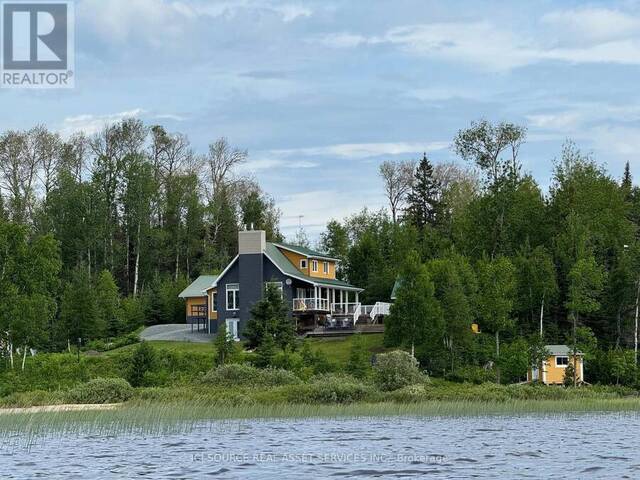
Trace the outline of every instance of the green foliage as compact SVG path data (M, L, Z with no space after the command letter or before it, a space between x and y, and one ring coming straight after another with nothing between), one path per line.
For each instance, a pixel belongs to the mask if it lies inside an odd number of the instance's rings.
M68 403L87 404L93 404L116 403L124 402L132 398L134 391L130 384L125 380L121 378L96 378L85 383L81 384L67 392L66 396Z
M390 314L385 321L385 345L390 346L402 346L410 348L431 340L436 342L442 337L444 329L443 321L439 306L434 297L434 286L426 266L421 263L416 253L412 251L408 256L400 276L401 282L397 292L396 302L392 305Z
M156 363L156 353L154 348L147 342L142 341L136 348L131 359L130 369L128 373L128 380L132 386L136 387L145 385L146 377L147 374L152 371Z
M573 361L570 359L569 363L565 369L563 379L563 384L567 387L574 386L575 377L575 369Z
M231 359L237 351L236 343L232 336L227 332L226 323L221 323L215 336L213 342L216 352L216 361L217 365L223 365Z
M356 334L353 339L348 363L346 368L349 373L355 377L361 379L366 378L371 370L370 361L370 355L362 338L362 334Z
M120 305L120 298L118 288L113 277L109 271L104 270L99 275L95 285L97 311L100 317L100 324L106 325L106 334L113 338L123 332L123 326L121 318Z
M297 384L301 382L300 378L288 370L271 368L262 369L251 366L247 364L226 364L218 367L209 371L201 380L204 384L222 387L242 386L253 387L270 387Z
M425 154L419 163L414 174L411 190L407 196L407 220L418 229L421 230L428 225L434 226L438 220L439 222L443 207L441 204L441 186L434 176L433 166Z
M425 377L419 370L417 360L404 351L397 350L384 354L377 355L374 367L374 377L376 385L383 391L389 391L396 390L408 385L425 381Z
M366 400L372 400L375 395L372 387L363 383L352 377L331 375L320 375L311 379L308 383L295 386L287 391L287 400L292 403L331 404L346 404Z
M84 342L90 339L100 338L105 335L107 326L99 310L96 297L96 292L86 267L80 266L74 270L71 281L65 286L61 301L60 312L60 319L63 338L70 341L73 346L80 338Z
M262 347L266 343L262 351L272 356L271 352L275 353L275 347L284 349L285 347L293 345L294 337L294 325L289 315L288 308L282 296L282 291L271 284L267 284L264 291L263 299L255 304L251 310L251 317L243 333L246 338L250 347ZM265 357L265 361L270 359Z

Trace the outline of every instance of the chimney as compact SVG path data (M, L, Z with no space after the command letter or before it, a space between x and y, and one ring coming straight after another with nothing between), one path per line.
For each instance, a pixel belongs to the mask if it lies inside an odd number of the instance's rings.
M238 254L261 254L265 251L266 245L266 232L263 230L252 230L248 231L240 231L238 237Z

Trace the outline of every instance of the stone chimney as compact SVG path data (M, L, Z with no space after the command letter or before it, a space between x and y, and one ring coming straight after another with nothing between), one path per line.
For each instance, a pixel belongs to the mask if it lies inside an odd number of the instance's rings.
M247 231L240 231L238 237L238 252L240 255L245 254L261 254L265 251L266 245L266 232L262 230L249 230Z

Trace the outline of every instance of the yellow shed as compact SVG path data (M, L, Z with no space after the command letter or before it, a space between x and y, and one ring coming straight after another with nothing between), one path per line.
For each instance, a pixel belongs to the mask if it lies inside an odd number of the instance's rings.
M572 349L566 345L546 345L546 348L551 354L543 364L542 372L537 368L530 368L527 373L527 378L528 382L539 381L547 385L558 384L563 384L566 369L569 364L573 364L574 360ZM581 352L577 352L575 363L577 375L577 382L581 384L584 380L584 366L583 355Z

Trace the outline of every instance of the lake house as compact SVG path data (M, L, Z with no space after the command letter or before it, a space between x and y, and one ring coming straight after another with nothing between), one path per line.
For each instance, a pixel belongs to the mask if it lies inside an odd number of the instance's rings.
M336 275L339 260L308 248L282 243L267 242L265 232L259 230L239 231L238 244L238 254L218 276L201 276L179 295L186 300L186 321L196 330L214 334L222 322L226 323L227 331L238 339L250 316L253 305L261 299L266 285L271 284L279 290L300 333L333 330L353 331L358 323L382 323L381 319L389 313L389 303L378 302L374 305L361 305L359 296L363 289L338 279Z
M569 364L573 364L574 360L573 352L569 346L565 345L546 345L546 349L551 353L543 364L541 373L539 367L529 369L527 373L527 381L531 382L536 381L542 381L545 385L563 384L566 369ZM577 382L581 384L584 380L584 366L583 355L581 352L577 352L575 363L576 364Z

